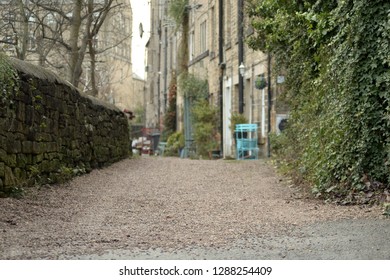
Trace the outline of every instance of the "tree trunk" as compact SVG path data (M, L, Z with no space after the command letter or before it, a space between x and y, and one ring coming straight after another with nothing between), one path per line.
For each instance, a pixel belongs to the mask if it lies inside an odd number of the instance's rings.
M17 4L18 4L19 13L22 19L21 23L22 25L22 34L21 38L19 38L21 41L21 47L17 46L16 48L17 52L17 58L21 60L25 60L27 51L28 40L29 38L28 22L28 18L27 13L26 15L27 10L23 2L23 0L18 0Z
M189 50L188 42L189 30L189 14L190 13L186 12L183 14L182 23L182 35L181 46L179 56L179 75L188 73Z
M96 97L98 94L98 90L96 86L96 74L95 76L96 70L96 52L95 48L93 44L94 34L88 28L88 35L89 41L88 39L88 44L90 59L90 66L91 86L91 95ZM93 11L93 1L89 0L88 7L88 11L90 15Z
M74 6L73 13L71 21L71 26L69 42L70 47L69 60L69 66L68 79L70 83L77 87L80 79L81 72L81 66L79 69L79 65L78 61L80 56L80 52L78 44L79 35L81 26L81 20L82 0L74 0Z

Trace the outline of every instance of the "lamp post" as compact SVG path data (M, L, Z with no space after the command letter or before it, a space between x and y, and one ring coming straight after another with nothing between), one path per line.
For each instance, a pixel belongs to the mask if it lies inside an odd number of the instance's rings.
M244 112L244 80L246 69L243 63L244 62L241 62L238 68L239 72L239 114L243 114Z
M243 65L244 57L244 0L238 0L238 61L243 67L244 72L245 70L245 66ZM243 75L239 75L238 79L239 93L239 112L240 114L244 113L244 79ZM239 71L241 71L240 67L239 66Z
M272 100L271 81L271 64L272 60L271 55L272 54L268 53L267 61L268 67L268 78L267 76L268 82L268 126L267 145L267 157L271 157L271 145L270 141L271 125L271 114Z
M242 61L241 64L239 66L239 72L242 77L244 77L245 76L246 68L243 63Z

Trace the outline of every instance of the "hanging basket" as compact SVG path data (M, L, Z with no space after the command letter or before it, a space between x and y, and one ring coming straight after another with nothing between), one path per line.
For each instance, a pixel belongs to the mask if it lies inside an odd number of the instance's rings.
M265 76L260 76L256 78L255 83L255 88L258 89L262 90L263 89L266 87L267 87L267 82L265 78L263 77Z

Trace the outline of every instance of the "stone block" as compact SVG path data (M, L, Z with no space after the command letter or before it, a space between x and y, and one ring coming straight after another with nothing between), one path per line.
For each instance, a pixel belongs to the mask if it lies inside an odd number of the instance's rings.
M40 154L33 156L32 161L33 164L37 164L42 162L43 160L43 154Z
M0 161L5 162L6 158L7 158L7 154L5 150L1 148L0 149Z
M54 152L58 151L58 146L56 142L48 142L50 143L46 143L46 152Z
M9 167L5 167L4 185L4 186L8 187L9 186L15 186L17 184L17 180L14 174L13 173L12 169Z
M17 165L17 158L16 154L7 154L7 155L4 160L4 163L8 166L12 167L16 167Z
M4 162L0 162L0 177L4 177L5 171L5 166Z
M15 118L9 120L8 129L9 132L20 133L25 133L27 130L26 126L22 122Z
M28 163L28 157L24 154L20 153L22 154L17 154L17 166L20 168L25 168Z
M52 137L49 133L39 132L35 134L37 135L35 136L37 141L42 142L48 142L52 141Z
M30 154L33 153L33 142L29 141L23 141L22 144L22 153L26 154Z
M6 128L7 118L0 117L0 136L2 135L6 135L7 130Z
M36 142L32 142L32 150L33 154L40 154L44 152L44 143L35 141Z
M25 119L24 117L25 123L26 125L31 126L33 124L34 120L34 109L32 105L27 105L29 106L25 106Z
M23 102L19 101L18 103L17 101L16 113L16 117L19 121L24 122L25 120L25 106L26 106Z

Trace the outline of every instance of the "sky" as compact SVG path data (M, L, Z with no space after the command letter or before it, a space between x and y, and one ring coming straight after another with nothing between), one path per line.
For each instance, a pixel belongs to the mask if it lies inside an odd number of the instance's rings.
M130 0L131 5L133 14L133 25L132 48L132 52L133 72L142 78L144 78L145 74L145 64L144 66L145 58L145 46L147 42L150 35L150 15L150 7L149 0ZM142 23L144 32L142 38L140 36L140 32L139 28L141 22Z

